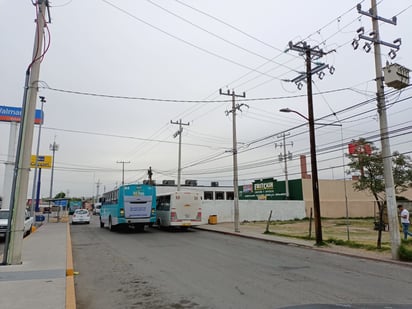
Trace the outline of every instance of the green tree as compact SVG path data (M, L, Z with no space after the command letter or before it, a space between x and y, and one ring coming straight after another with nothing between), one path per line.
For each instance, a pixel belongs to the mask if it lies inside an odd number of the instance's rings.
M349 162L349 167L360 172L360 176L353 186L356 191L369 191L373 196L378 206L379 212L378 234L377 247L381 249L382 230L386 196L385 192L384 173L383 158L381 152L371 143L362 138L355 142L356 145L354 153L349 154L350 164ZM395 151L392 156L393 173L395 189L395 193L398 194L406 190L412 183L412 162L410 157Z
M63 192L61 192L55 195L55 199L64 198L65 198L66 194Z

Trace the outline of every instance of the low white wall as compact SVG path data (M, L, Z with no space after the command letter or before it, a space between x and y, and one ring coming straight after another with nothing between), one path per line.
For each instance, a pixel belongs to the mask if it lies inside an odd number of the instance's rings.
M301 219L306 217L305 206L305 201L280 201L272 200L274 201L252 200L239 200L239 212L240 222L245 221L264 221L268 219L271 209L272 211L272 215L271 220L286 220ZM217 222L234 222L234 200L204 200L202 206L202 222L207 223L210 215L217 215Z

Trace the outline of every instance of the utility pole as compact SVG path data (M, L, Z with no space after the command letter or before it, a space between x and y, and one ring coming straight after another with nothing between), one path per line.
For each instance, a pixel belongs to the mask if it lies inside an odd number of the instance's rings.
M285 199L288 200L290 195L289 193L288 176L287 159L291 160L292 159L292 155L290 152L286 153L286 146L288 145L293 146L293 141L288 144L286 142L286 136L290 136L290 133L286 133L284 132L276 137L284 139L283 140L279 146L282 147L283 145L283 149L284 153L279 155L279 157L280 161L284 161L285 182ZM277 145L275 142L275 147L277 147Z
M16 265L22 263L22 253L25 207L27 199L29 175L31 158L31 153L33 137L36 101L38 90L37 84L39 79L40 71L40 64L44 55L43 45L44 31L44 27L46 23L46 7L49 11L49 4L48 0L38 0L35 4L36 8L36 27L32 61L26 71L25 84L23 98L22 115L16 156L10 202L9 226L9 230L6 234L5 244L3 258L3 264L11 264Z
M222 92L222 89L219 89L219 94L222 95L232 96L232 109L224 113L228 116L231 112L233 116L232 126L233 142L232 154L233 152L233 174L234 196L234 226L235 232L240 232L239 225L239 205L238 182L238 173L237 152L237 147L236 124L236 110L241 111L242 106L250 107L245 104L236 104L235 100L236 97L245 98L246 96L245 92L241 95L236 95L234 91L227 90L227 93Z
M95 202L98 202L99 196L99 191L101 183L99 179L98 180L96 183L96 198Z
M125 164L129 164L131 162L129 161L119 161L115 162L118 163L122 164L122 185L124 185L124 166Z
M392 59L396 57L396 51L400 49L401 39L395 39L394 44L385 42L380 40L379 25L379 20L396 26L397 20L395 16L390 20L378 16L376 0L371 0L371 9L367 12L361 10L361 4L357 5L358 13L372 18L373 31L369 36L365 36L363 28L358 29L358 38L353 41L352 46L356 49L358 46L358 41L362 39L367 41L363 48L368 53L371 48L369 42L373 42L375 63L377 94L377 110L379 115L380 133L384 170L384 178L388 216L389 229L391 237L391 250L393 259L399 259L398 250L400 246L400 236L396 200L392 167L392 156L390 146L384 89L381 55L381 44L391 48L389 55Z
M57 145L54 139L53 144L49 144L49 148L52 152L52 164L51 177L50 188L49 201L49 205L50 207L51 200L53 197L53 186L54 176L55 158L55 152L58 151L59 147L58 143Z
M316 73L321 80L324 76L326 74L322 71L328 67L332 75L335 69L323 63L316 63L316 67L312 69L312 61L319 59L327 53L317 47L312 48L305 42L300 42L296 44L289 42L289 49L305 55L306 69L306 73L299 76L292 80L292 82L296 83L299 90L303 86L301 82L306 79L307 86L308 108L308 117L307 117L309 124L311 160L312 183L313 201L315 223L316 245L323 245L320 203L319 191L318 174L316 154L315 127L313 107L312 82L312 75Z
M170 121L171 124L178 124L179 126L179 127L178 131L175 132L173 136L175 139L178 135L179 136L179 140L178 159L178 171L177 188L178 192L180 190L181 176L181 138L183 130L183 125L189 126L189 123L182 123L182 121L180 118L178 122L176 122Z

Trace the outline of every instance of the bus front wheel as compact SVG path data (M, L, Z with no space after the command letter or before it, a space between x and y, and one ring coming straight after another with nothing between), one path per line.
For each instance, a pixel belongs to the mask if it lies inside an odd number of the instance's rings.
M100 228L104 228L104 221L103 223L100 217Z

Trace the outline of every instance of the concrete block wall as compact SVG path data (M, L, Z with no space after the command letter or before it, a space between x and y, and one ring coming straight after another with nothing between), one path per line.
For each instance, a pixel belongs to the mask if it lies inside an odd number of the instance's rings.
M305 201L281 201L243 200L239 200L239 212L240 222L245 221L264 221L268 219L271 209L272 211L272 215L271 220L285 220L302 219L306 217L305 206ZM217 222L234 222L234 200L204 200L202 204L202 222L207 223L210 215L217 215Z

